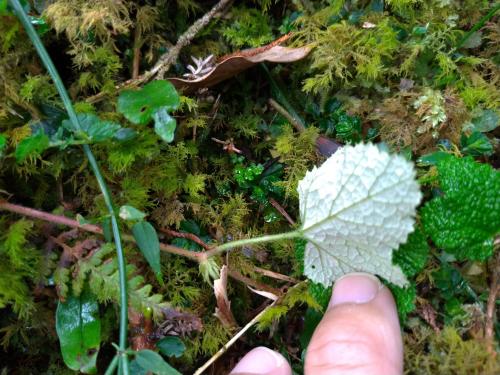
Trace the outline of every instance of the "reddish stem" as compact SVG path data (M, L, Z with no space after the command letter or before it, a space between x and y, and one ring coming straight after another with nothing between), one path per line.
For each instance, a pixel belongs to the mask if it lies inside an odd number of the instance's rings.
M167 228L159 228L159 231L171 237L182 238L188 239L196 243L202 247L206 250L210 250L210 246L203 241L197 236L195 234L189 233L178 232Z
M97 234L103 235L103 230L100 226L91 224L81 224L77 221L64 216L56 215L23 206L10 203L4 201L0 201L0 210L4 210L20 214L21 215L38 219L45 221L70 227ZM160 249L163 251L188 258L197 261L205 258L203 253L190 251L171 245L160 243ZM125 234L121 237L128 242L135 242L133 236Z
M295 226L296 223L295 222L286 211L274 198L270 197L268 200L278 212L293 226Z

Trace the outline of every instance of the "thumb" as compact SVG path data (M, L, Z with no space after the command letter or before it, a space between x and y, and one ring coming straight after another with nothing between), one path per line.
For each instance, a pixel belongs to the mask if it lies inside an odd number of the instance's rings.
M379 375L399 375L403 373L403 347L396 307L390 291L374 276L362 273L352 273L341 278L335 284L328 309L314 333L307 351L305 363L305 375L359 375L364 374Z
M261 346L253 349L245 355L231 372L230 375L292 375L292 371L290 366L286 360L281 354L266 347Z

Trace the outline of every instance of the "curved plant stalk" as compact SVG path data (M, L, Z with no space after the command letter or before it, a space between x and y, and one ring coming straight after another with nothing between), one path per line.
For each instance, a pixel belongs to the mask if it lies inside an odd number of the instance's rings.
M118 223L111 198L104 179L101 173L97 162L89 146L83 145L84 152L89 162L105 201L106 206L109 211L118 260L120 292L120 315L119 338L119 349L120 359L119 364L123 374L129 375L128 358L126 353L127 343L127 336L128 314L126 267ZM32 42L43 63L48 71L60 95L72 125L75 131L81 131L81 127L71 101L63 83L51 59L37 33L28 18L19 0L8 0Z
M211 257L222 253L226 251L234 248L253 244L269 242L281 240L286 239L298 238L303 237L303 232L299 229L294 231L263 236L245 239L237 240L225 243L205 252L200 252L200 256L201 260L207 259Z
M115 356L109 365L104 375L113 375L115 371L119 361L119 357L120 356L116 355Z

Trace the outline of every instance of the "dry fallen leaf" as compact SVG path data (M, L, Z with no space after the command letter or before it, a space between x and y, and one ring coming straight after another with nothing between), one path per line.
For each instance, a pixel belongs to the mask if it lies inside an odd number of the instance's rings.
M230 307L231 303L228 298L227 293L227 266L223 265L220 271L220 278L214 281L214 293L216 298L217 306L214 314L220 321L223 326L229 329L237 327L238 325L231 311Z
M273 301L277 301L279 298L276 294L266 291L260 290L255 289L249 286L247 286L251 291L257 294L265 297Z
M236 53L222 57L214 66L212 70L206 74L196 79L172 78L168 80L178 89L186 93L192 92L198 89L212 86L234 76L243 71L261 62L289 63L300 60L306 57L310 51L310 47L289 48L278 45L288 38L288 35L275 41L268 45L262 47L240 51Z

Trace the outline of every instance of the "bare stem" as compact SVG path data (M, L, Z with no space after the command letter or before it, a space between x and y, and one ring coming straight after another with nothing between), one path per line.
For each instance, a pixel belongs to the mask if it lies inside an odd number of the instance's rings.
M81 224L77 221L63 216L51 214L46 212L2 201L4 202L0 202L0 210L4 210L19 214L25 216L34 218L49 222L83 230L89 232L99 234L103 234L102 228L97 225L89 224Z
M269 198L268 200L271 205L288 221L290 225L295 226L296 223L295 222L283 207L273 198Z
M268 102L273 108L290 122L299 133L304 131L305 129L304 125L302 123L298 118L293 116L282 106L276 101L275 100L271 98Z
M179 232L166 228L159 228L159 231L171 237L188 239L196 243L206 250L210 250L210 246L200 239L199 237L192 233L187 233Z
M134 36L133 60L132 71L132 79L134 80L138 78L139 77L139 73L141 56L141 37L140 28L138 27L135 29Z
M103 235L103 230L100 226L91 224L81 224L77 221L64 216L51 214L46 212L2 201L0 201L0 210L10 211L21 215L34 218L53 223L79 229L88 232ZM205 253L199 252L193 252L171 245L160 243L160 249L163 251L188 258L195 261L199 261L200 257ZM132 235L124 234L122 237L123 240L129 242L136 242Z
M206 252L202 253L205 258L215 256L233 248L240 247L247 245L276 241L280 240L287 239L302 237L302 232L299 230L290 232L271 235L266 235L259 237L238 240L225 243L214 248Z
M283 292L280 290L259 282L243 275L239 272L235 270L228 269L228 275L232 278L243 283L248 286L250 286L258 290L269 292L279 297L283 295Z
M300 281L296 279L286 275L282 274L266 269L258 267L254 267L253 269L255 272L271 278L288 282L295 284L299 282Z

